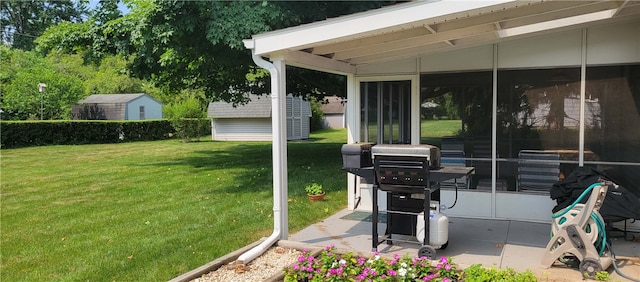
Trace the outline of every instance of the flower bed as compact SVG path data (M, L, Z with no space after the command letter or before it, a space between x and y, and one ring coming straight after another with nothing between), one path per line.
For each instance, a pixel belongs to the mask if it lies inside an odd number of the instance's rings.
M260 257L247 265L237 265L237 257L259 243L259 241L245 247L173 279L172 282L202 281L318 281L507 281L515 281L522 282L537 281L537 277L529 270L524 272L517 272L510 268L500 269L496 267L487 268L477 263L460 271L449 257L442 257L437 260L429 260L425 258L411 258L407 255L384 255L377 253L355 253L344 250L339 250L332 246L317 248L297 242L281 240L276 245ZM266 267L273 268L274 272L270 272ZM551 280L547 281L572 281L570 280Z
M411 258L407 255L401 256L395 254L392 260L385 259L376 252L369 258L352 255L354 253L338 254L333 246L328 246L317 256L313 256L309 251L303 250L296 263L284 269L285 276L283 281L455 281L461 275L448 257L442 257L437 261L430 261L426 257L416 258Z
M519 273L510 268L502 269L482 267L479 263L464 270L458 270L450 257L442 257L437 260L430 260L425 257L411 258L407 255L401 256L395 254L392 259L385 258L375 251L369 258L348 253L341 254L332 246L328 246L319 253L313 254L306 250L302 250L302 255L298 257L297 262L283 270L285 282L296 281L407 281L514 281L523 282L538 281L532 271L527 271Z

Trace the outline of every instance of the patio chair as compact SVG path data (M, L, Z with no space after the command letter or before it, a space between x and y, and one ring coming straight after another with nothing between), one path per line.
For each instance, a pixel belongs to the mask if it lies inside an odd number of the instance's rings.
M464 151L458 150L441 150L441 166L459 166L466 167L465 156ZM468 189L468 181L467 176L463 176L463 177L446 180L440 183L440 187L444 189L455 189L457 184L457 188L461 188Z
M544 193L548 193L552 186L559 180L560 170L559 154L555 151L529 150L520 150L518 157L518 182L517 191L527 191Z
M464 144L464 139L459 137L451 136L446 136L441 138L441 150L454 151L460 151L464 152L465 151Z
M473 186L475 186L475 189L482 190L491 190L491 183L492 167L491 162L492 154L491 137L481 137L473 141L473 146L471 166L475 167ZM500 176L499 171L496 171L498 177ZM477 160L479 159L486 159L484 160Z

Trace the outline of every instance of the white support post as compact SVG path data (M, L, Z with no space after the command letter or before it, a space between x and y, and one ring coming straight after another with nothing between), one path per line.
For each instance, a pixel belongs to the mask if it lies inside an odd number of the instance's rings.
M492 160L491 163L492 171L491 173L492 177L491 190L492 194L491 199L491 217L494 218L496 217L496 187L498 175L497 174L498 170L497 167L498 165L496 156L497 156L497 91L498 67L498 44L493 44L493 63L492 86L492 135L491 156Z
M345 115L347 118L347 143L351 144L359 141L359 130L357 122L359 119L359 111L358 111L360 100L356 90L356 83L357 83L353 74L346 74L347 84L347 104L345 110ZM356 207L356 198L360 195L358 178L353 174L347 172L347 185L348 209L353 211Z
M579 133L579 154L578 152L579 160L579 166L584 166L584 156L585 134L585 124L586 82L586 69L587 47L587 29L583 27L582 31L581 54L581 69L580 88L580 92Z

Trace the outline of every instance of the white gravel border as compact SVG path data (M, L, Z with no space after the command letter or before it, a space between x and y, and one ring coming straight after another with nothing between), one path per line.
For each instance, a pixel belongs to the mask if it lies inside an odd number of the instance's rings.
M256 246L267 238L262 239L237 250L206 264L170 280L170 282L199 282L222 281L229 282L260 281L282 281L284 277L281 269L296 262L297 258L301 255L301 250L306 249L316 256L323 248L311 246L299 242L284 240L280 240L262 255L246 265L240 265L235 261L239 256Z

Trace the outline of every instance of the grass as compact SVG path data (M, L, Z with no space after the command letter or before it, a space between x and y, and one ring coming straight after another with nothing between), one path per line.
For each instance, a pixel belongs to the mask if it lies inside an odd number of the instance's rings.
M272 167L270 142L196 142L184 144L176 140L98 145L33 147L1 151L1 196L0 200L1 256L1 281L157 281L170 279L270 234L273 226L272 207ZM289 142L288 147L289 213L289 232L293 233L347 206L346 175L341 169L340 147L346 140L346 130L329 130L313 134L308 142ZM303 188L312 181L323 185L327 193L324 202L310 203Z
M441 144L441 138L447 136L454 136L458 134L462 127L462 123L461 120L421 120L421 144L428 144L440 146Z

